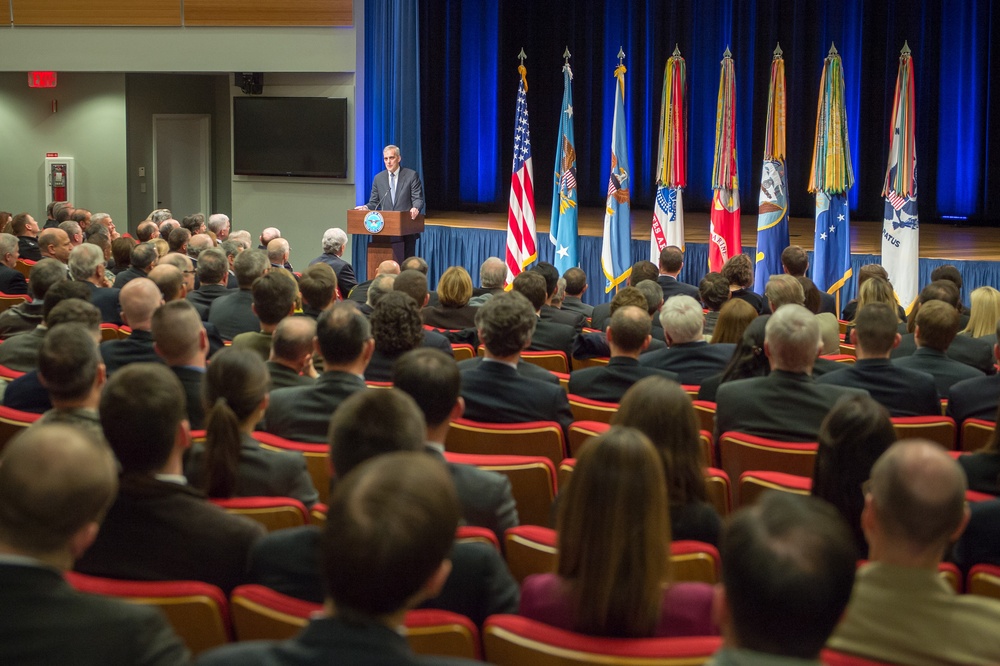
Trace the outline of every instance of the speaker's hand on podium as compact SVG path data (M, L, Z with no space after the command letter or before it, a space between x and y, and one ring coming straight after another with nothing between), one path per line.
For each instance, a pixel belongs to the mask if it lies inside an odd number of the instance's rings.
M369 206L365 205L359 205L354 208L356 210L367 210Z
M419 214L419 210L416 208L411 208L410 211L411 219L415 219Z

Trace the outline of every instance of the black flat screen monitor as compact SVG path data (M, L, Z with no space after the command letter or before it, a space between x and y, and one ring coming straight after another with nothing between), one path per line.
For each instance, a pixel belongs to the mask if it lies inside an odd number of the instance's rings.
M347 178L347 100L343 98L291 97L234 97L233 102L233 139L234 173L238 175L337 178Z

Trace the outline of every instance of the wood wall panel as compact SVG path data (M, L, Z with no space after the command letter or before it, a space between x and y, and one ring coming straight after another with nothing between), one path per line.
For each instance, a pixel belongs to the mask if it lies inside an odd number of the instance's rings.
M353 0L184 0L184 21L187 26L353 26Z
M0 0L0 24L5 25L9 24L10 20L10 7L9 0Z
M181 0L9 0L13 6L14 24L24 26L181 26ZM8 0L1 0L5 7Z

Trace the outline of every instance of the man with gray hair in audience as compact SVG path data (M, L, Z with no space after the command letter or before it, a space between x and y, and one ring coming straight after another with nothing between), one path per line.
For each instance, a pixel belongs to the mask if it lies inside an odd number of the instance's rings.
M259 238L260 244L257 248L266 252L268 248L268 246L274 239L281 238L281 231L274 227L268 227L263 230ZM283 267L290 271L293 271L291 264L286 261L284 262Z
M100 312L86 300L89 295L85 286L74 281L64 281L51 288L43 305L43 319L33 330L12 336L0 346L0 364L10 369L26 373L37 367L39 350L51 326L69 321L85 321L99 327L100 321Z
M342 300L346 300L357 283L356 277L352 267L342 256L349 238L342 228L333 227L326 230L322 238L322 245L323 253L318 257L310 262L310 265L320 262L326 263L333 268L338 280L338 289ZM399 273L398 264L395 269L395 273ZM363 298L358 302L364 302Z
M229 239L218 246L225 253L228 264L228 276L226 284L227 289L238 289L239 285L233 267L235 257L246 249L249 249L249 240L246 244L246 247L242 241L234 239L234 236L240 232L231 232Z
M187 254L196 264L201 253L206 250L214 247L214 244L209 234L201 233L192 236L187 245Z
M659 318L668 348L641 355L640 363L645 366L677 373L680 383L688 385L700 385L704 379L723 370L732 355L735 344L710 344L705 341L703 333L704 316L701 304L690 296L682 294L670 297L661 308Z
M252 245L252 237L249 231L244 229L234 231L230 231L229 240L233 240L239 243L243 250L251 249Z
M57 261L50 259L44 259L34 264L29 273L29 289L33 300L29 302L23 302L0 313L0 339L6 339L17 333L34 329L43 320L43 308L45 296L50 288L57 283L68 279L65 268Z
M172 219L172 212L166 208L160 208L162 209L157 209L151 212L148 219L158 226L168 220Z
M226 241L229 237L231 226L230 219L227 215L220 213L216 213L209 216L207 223L207 229L215 234L216 240L220 243Z
M269 263L266 253L260 250L245 250L237 256L233 264L239 284L239 289L217 299L211 304L208 321L215 325L223 337L231 340L244 331L260 331L260 322L252 309L253 300L251 289L253 282L269 270Z
M159 236L165 240L169 238L170 233L180 227L180 222L172 217L161 222L158 229L159 231Z
M469 302L470 306L480 306L494 295L504 291L504 281L506 277L506 265L499 257L488 257L482 264L480 268L480 288L473 288L473 295Z
M224 251L213 248L203 251L200 255L196 273L199 283L198 287L186 295L187 300L196 308L203 321L207 321L210 307L214 300L231 292L226 286L228 279L228 261Z
M99 247L89 243L84 243L74 248L70 254L69 265L70 274L73 280L87 285L91 292L90 300L101 312L102 322L118 325L122 324L121 316L120 289L106 286L107 282L106 266L103 253Z
M0 233L0 292L10 295L27 294L28 286L24 275L16 267L19 256L19 241L16 236L6 233Z
M290 246L287 240L282 238L274 238L268 244L266 250L271 267L276 268L283 268L288 262L290 250Z
M100 441L104 439L98 413L101 391L106 380L106 372L98 347L100 335L96 318L88 322L72 321L55 325L47 334L39 352L38 371L38 380L48 392L52 406L30 427L40 427L44 425L62 424L86 429L90 435Z
M69 238L71 244L74 248L80 245L84 239L84 233L80 226L80 224L71 220L68 220L59 224L58 228L63 230Z
M154 238L159 238L160 236L158 226L150 220L145 220L140 222L136 230L136 237L140 243L145 243Z
M131 280L142 277L146 277L151 269L159 260L159 256L155 246L149 243L140 243L133 248L130 258L130 266L126 269L115 276L114 287L120 289Z
M394 290L394 284L397 274L387 273L386 274L378 275L373 279L369 288L367 291L366 302L360 305L359 309L369 319L375 307L384 295Z
M286 317L277 325L272 336L270 356L266 364L271 377L271 390L293 386L314 385L318 374L313 364L314 340L316 336L316 321L309 317Z
M393 260L385 260L379 264L376 270L376 274L373 278L357 284L354 288L351 289L346 300L351 300L361 304L366 303L368 291L374 279L381 275L390 274L395 275L399 275L401 271L398 263ZM310 265L316 265L316 261L314 263Z
M173 253L169 253L160 260L161 265L173 266L179 270L183 276L184 280L183 282L185 290L181 297L186 297L186 294L194 291L196 287L195 283L196 271L194 261L188 256L184 254Z
M802 442L816 442L821 423L835 402L843 395L869 395L865 390L816 383L811 372L822 343L818 324L813 314L802 306L791 304L780 307L766 322L764 352L769 359L771 371L767 376L725 382L718 387L715 434L717 438L727 431L735 431L783 441Z

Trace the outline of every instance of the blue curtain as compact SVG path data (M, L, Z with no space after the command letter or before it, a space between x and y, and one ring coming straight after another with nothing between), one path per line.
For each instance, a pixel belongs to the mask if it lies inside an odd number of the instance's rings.
M575 2L570 0L443 0L419 3L420 99L428 207L438 210L505 211L510 174L518 53L523 46L527 59L537 211L549 210L551 193L545 174L555 152L562 87L560 69L565 46L573 55L576 142L581 206L601 206L607 187L611 127L610 90L619 47L625 51L628 126L633 166L633 207L652 210L656 135L664 63L677 43L688 63L688 185L684 203L692 210L709 210L719 63L728 45L737 68L737 137L743 211L756 213L769 66L773 49L780 41L788 75L788 172L791 216L812 217L815 204L806 191L815 125L816 99L823 60L833 42L843 57L851 145L857 183L850 196L853 219L880 220L893 91L900 49L906 39L913 51L917 89L917 138L920 218L925 223L954 218L985 225L1000 220L1000 173L990 169L990 154L1000 149L1000 133L988 131L1000 124L1000 86L990 86L990 75L1000 64L1000 0L969 0L953 3L913 0L867 2L772 0L652 0ZM400 34L399 39L383 38L382 49L401 47L413 34ZM366 7L393 7L387 0L366 0ZM365 138L373 153L381 142ZM382 24L369 20L369 33ZM415 0L397 3L409 9Z
M364 86L366 121L362 150L362 162L355 171L361 201L366 203L373 176L383 170L382 153L384 146L392 144L399 146L404 166L416 170L423 180L420 98L421 94L419 17L417 0L365 0L365 77Z

